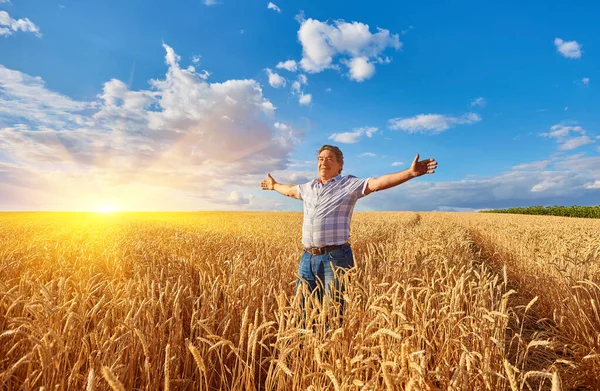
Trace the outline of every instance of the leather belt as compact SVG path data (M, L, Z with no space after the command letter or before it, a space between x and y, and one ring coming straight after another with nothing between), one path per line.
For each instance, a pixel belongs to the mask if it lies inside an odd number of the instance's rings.
M327 246L323 247L304 248L304 250L313 255L322 255L332 251L333 250L339 248L348 244L349 243L343 243L345 244Z

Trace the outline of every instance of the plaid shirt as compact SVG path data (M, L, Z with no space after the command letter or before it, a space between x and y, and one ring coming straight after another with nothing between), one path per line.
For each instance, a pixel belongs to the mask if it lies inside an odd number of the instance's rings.
M369 178L358 178L352 175L344 176L338 175L323 185L318 178L298 186L298 192L304 203L304 215L302 233L302 242L305 248L343 244L349 241L350 235L350 223L354 207L358 199L363 197Z

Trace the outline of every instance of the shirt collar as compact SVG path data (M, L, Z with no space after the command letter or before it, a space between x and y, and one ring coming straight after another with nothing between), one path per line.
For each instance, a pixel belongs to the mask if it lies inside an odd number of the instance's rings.
M340 181L341 177L342 177L341 174L339 174L331 178L328 182L331 181L337 182ZM320 177L313 180L313 183L319 184L323 185L322 184L320 180Z

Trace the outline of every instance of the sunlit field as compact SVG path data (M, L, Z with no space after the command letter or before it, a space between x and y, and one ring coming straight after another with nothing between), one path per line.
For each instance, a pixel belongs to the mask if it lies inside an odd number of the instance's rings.
M0 390L132 390L136 389L215 390L598 390L600 383L600 220L542 216L452 213L354 213L351 242L357 266L348 274L344 322L336 316L336 306L312 302L305 315L312 328L303 324L298 297L294 294L296 272L301 252L301 213L116 213L106 210L96 213L0 213Z

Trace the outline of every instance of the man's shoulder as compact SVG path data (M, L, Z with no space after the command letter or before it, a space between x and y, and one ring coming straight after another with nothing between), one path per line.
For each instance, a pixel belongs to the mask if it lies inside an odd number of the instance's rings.
M341 176L341 177L340 181L343 182L361 180L367 179L365 178L360 178L356 176L349 174L350 175Z
M309 181L298 185L299 187L304 188L308 190L312 188L314 186L318 179L311 179Z

